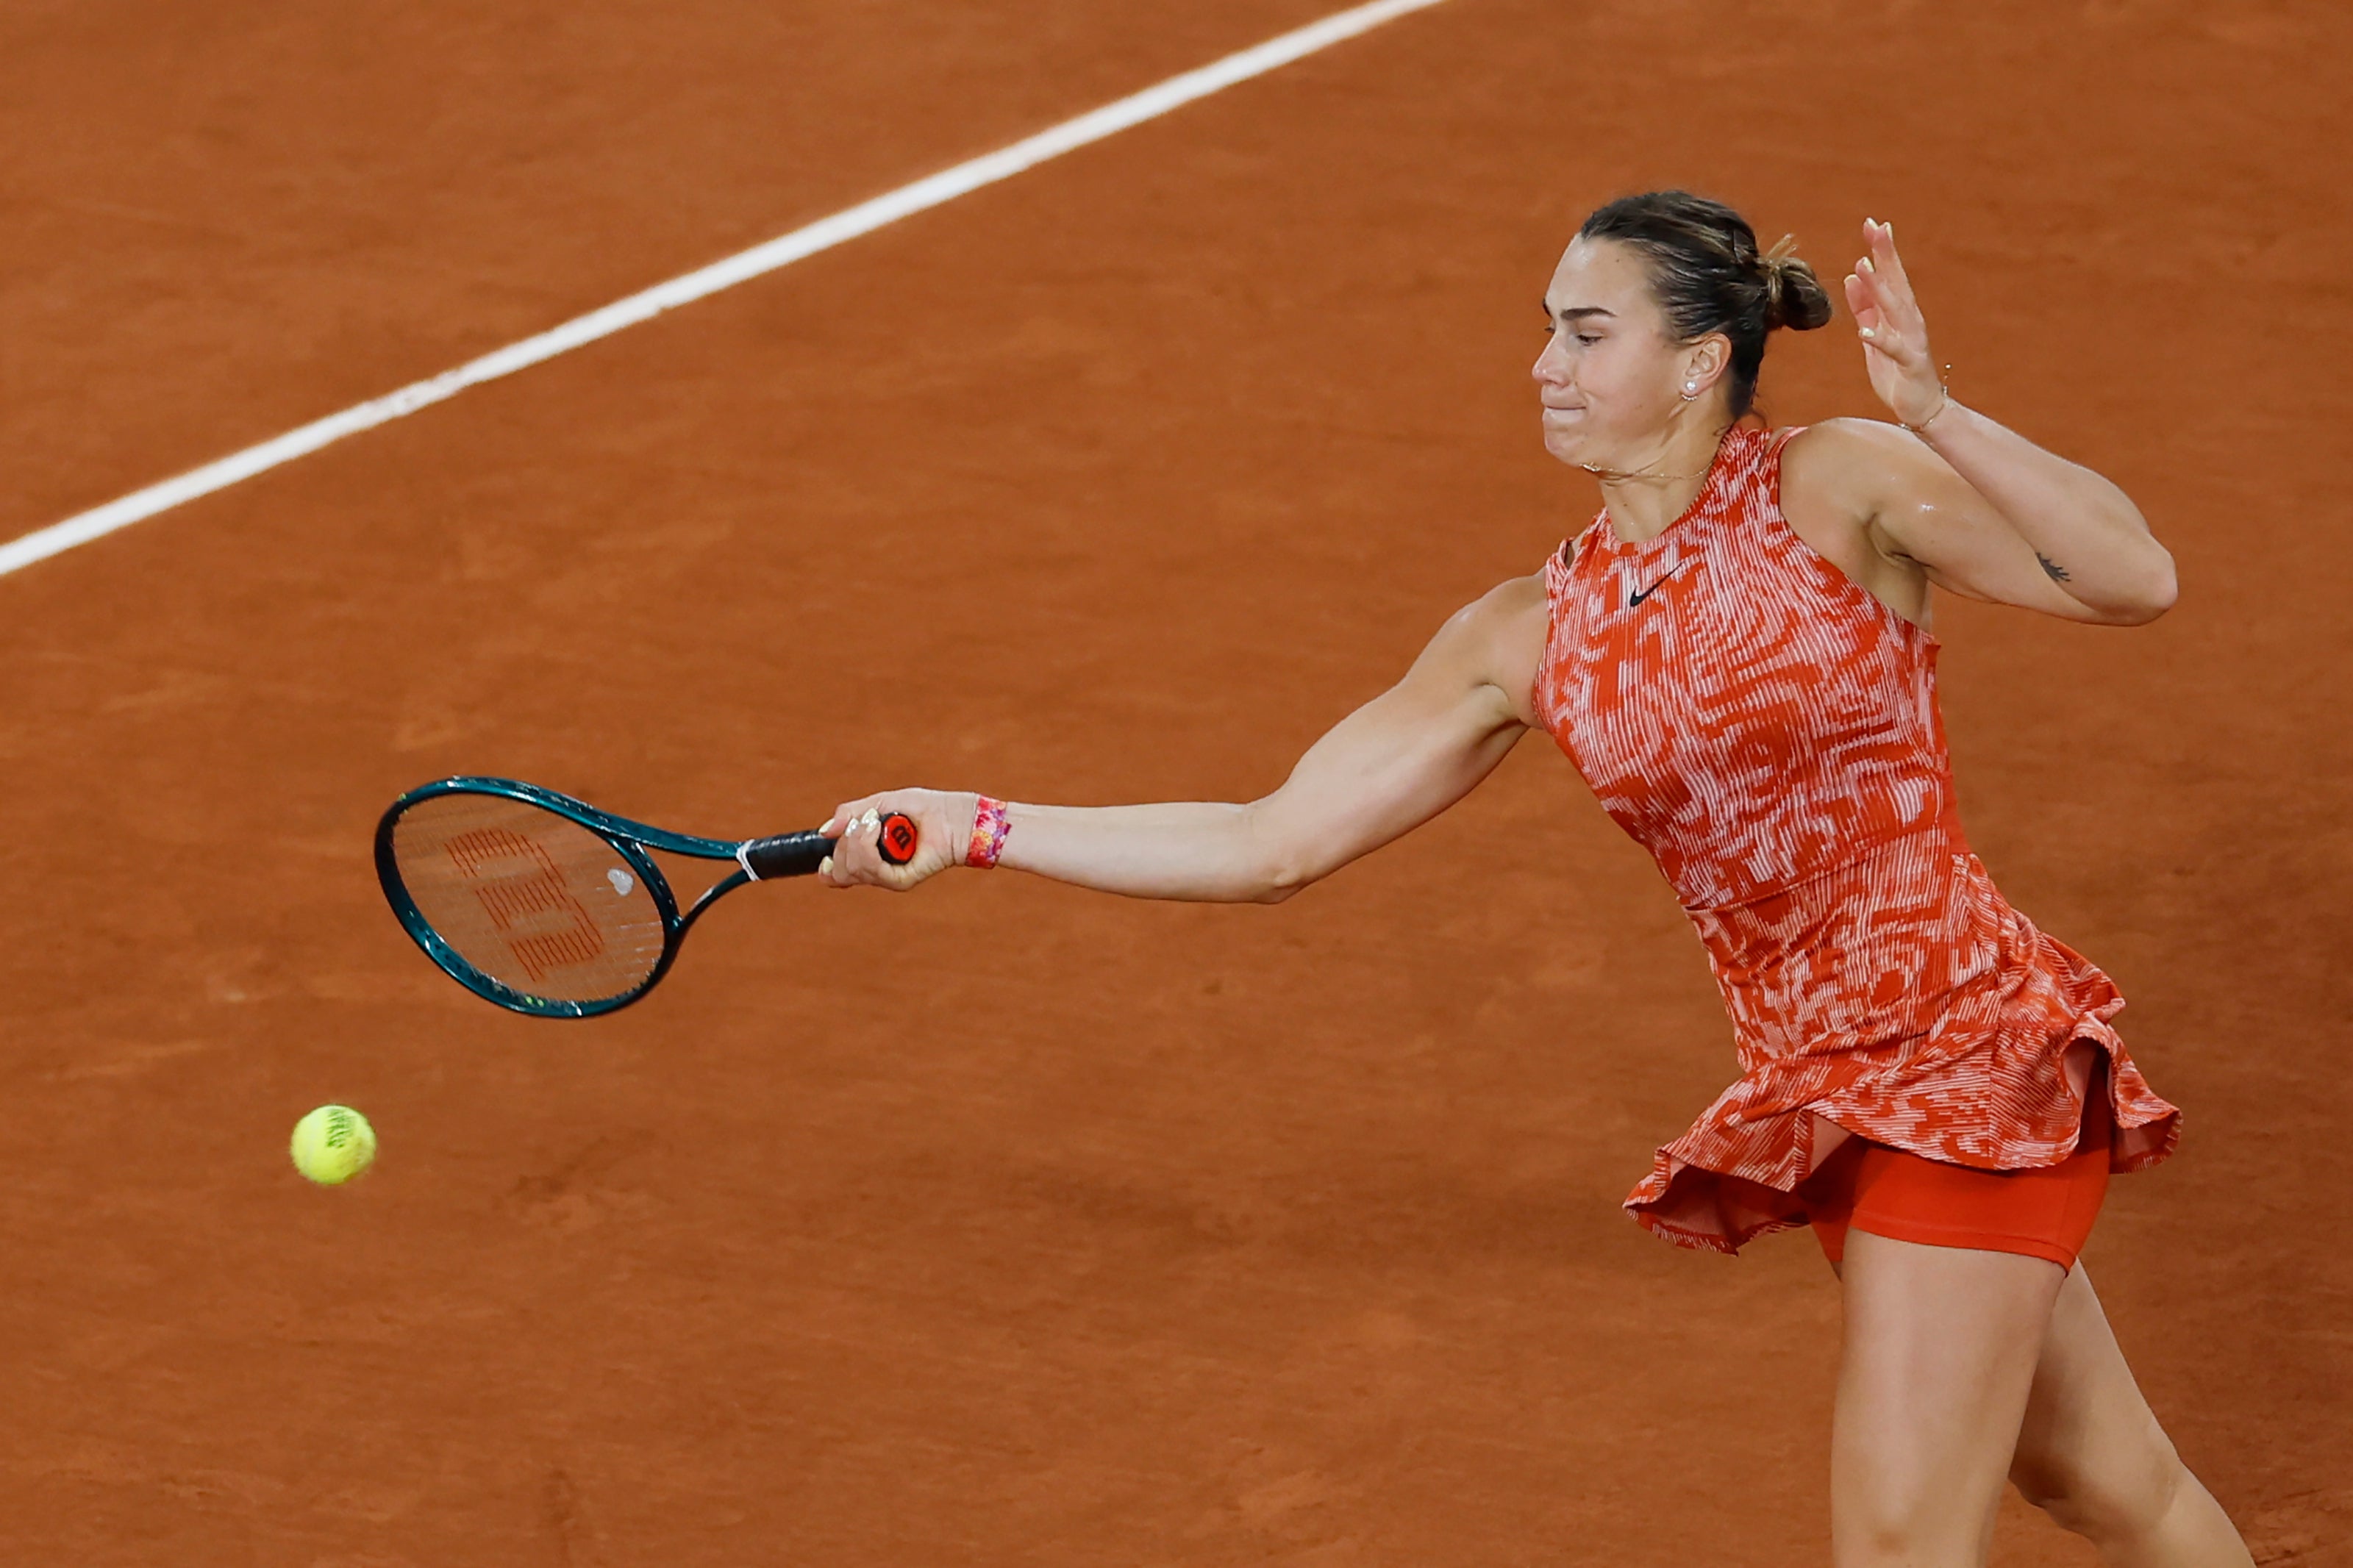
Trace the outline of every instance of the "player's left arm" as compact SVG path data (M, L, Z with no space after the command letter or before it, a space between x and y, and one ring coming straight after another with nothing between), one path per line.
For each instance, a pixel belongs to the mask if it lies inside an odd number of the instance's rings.
M2175 564L2127 494L2101 474L2067 460L1949 397L1930 353L1925 321L1886 225L1866 224L1868 253L1844 282L1873 388L1909 430L1871 421L1834 420L1793 440L1789 461L1827 474L1834 469L1848 503L1865 518L1873 546L1893 562L1914 563L1934 584L1968 596L2102 624L2143 625L2169 609L2176 596Z

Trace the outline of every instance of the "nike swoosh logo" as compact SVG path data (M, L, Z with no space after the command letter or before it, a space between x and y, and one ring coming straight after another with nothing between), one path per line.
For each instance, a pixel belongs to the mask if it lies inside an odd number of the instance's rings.
M1689 560L1678 563L1647 587L1630 595L1628 607L1638 607L1685 566L1693 563Z

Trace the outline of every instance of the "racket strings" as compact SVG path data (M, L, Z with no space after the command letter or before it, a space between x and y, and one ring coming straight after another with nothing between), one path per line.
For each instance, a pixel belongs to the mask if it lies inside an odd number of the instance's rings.
M542 846L506 828L484 828L456 836L443 848L532 980L541 981L549 970L586 964L607 952L604 933L591 914L571 892L562 871ZM518 871L501 871L502 866L522 866Z
M593 1002L626 994L642 985L660 962L667 938L657 902L638 872L601 836L554 812L505 796L457 794L429 797L407 808L394 826L393 847L402 883L421 915L457 956L482 974L516 991L557 1001Z

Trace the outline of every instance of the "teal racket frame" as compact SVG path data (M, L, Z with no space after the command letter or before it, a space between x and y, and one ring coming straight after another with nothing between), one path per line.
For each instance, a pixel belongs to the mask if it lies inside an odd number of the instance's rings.
M401 795L381 816L375 837L375 864L383 892L405 931L437 965L475 994L510 1011L542 1018L582 1018L608 1015L640 1000L668 973L689 930L715 901L750 881L812 873L837 841L814 831L736 842L673 832L606 812L567 795L518 780L459 774L422 785ZM602 837L640 879L656 903L664 933L663 949L652 971L638 986L618 995L585 1002L538 996L509 985L477 968L447 942L424 916L403 881L394 847L395 827L406 810L422 802L453 794L499 796L527 804L574 822ZM738 868L683 910L651 850L709 860L735 862Z

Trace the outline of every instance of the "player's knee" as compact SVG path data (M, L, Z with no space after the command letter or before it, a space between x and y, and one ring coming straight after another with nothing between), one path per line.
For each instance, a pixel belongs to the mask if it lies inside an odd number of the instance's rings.
M1834 1544L1834 1568L1894 1568L1918 1561L1916 1532L1898 1526L1875 1526L1841 1532Z
M2171 1443L2160 1433L2153 1433L2147 1441L2129 1446L2129 1452L2111 1447L2093 1457L2037 1461L2021 1458L2011 1476L2022 1496L2064 1528L2095 1542L2129 1542L2149 1533L2164 1520L2189 1477Z
M1852 1494L1834 1503L1833 1553L1834 1568L1909 1568L1924 1564L1962 1563L1977 1559L1983 1509L1961 1506L1952 1489L1882 1487L1865 1495Z
M1915 1519L1905 1521L1887 1520L1848 1528L1835 1532L1833 1557L1834 1568L1911 1568L1926 1563L1964 1563L1978 1555L1974 1531L1952 1529L1948 1524Z

